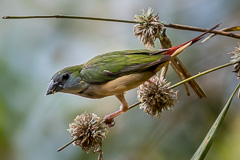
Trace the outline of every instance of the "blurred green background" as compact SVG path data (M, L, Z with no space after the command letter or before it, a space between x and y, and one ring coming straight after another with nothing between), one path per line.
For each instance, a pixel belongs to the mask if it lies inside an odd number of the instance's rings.
M0 160L53 160L96 159L98 154L86 154L81 149L71 145L59 153L55 152L58 148L70 140L70 135L66 130L74 118L85 111L94 113L102 117L107 114L117 110L120 104L115 97L109 97L102 99L94 100L66 94L57 94L53 96L44 96L50 78L57 71L65 67L82 63L101 53L119 50L144 48L132 34L133 25L129 24L80 20L50 19L6 20L0 19L0 143ZM200 84L209 97L201 100L193 92L189 98L186 94L183 86L178 87L179 93L179 100L176 104L173 112L165 111L160 119L150 117L137 107L130 111L116 118L116 125L111 129L103 147L105 160L113 160L144 160L148 159L157 160L161 159L172 160L178 159L182 160L189 159L198 147L238 82L232 71L232 66L196 79ZM240 25L240 0L168 0L110 0L0 0L0 15L52 15L56 14L90 16L132 20L136 13L140 14L142 9L153 7L155 13L159 13L160 20L169 23L176 23L207 28L211 27L218 23L222 23L221 28ZM200 72L227 62L231 59L227 53L233 50L239 40L218 36L203 44L197 44L191 47L181 54L180 58L193 74ZM240 156L239 100L235 97L228 114L206 158L222 160L228 159L237 160ZM166 30L174 45L185 42L200 33L168 29ZM136 102L136 90L126 93L127 100L131 104ZM174 83L179 81L178 77L171 69L168 74L168 80Z

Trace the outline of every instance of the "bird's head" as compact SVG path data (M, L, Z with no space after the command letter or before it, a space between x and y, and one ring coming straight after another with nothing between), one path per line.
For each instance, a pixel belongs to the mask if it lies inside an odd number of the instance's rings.
M62 92L66 93L77 94L84 90L84 89L88 87L89 84L83 81L80 76L80 72L83 66L84 65L77 65L79 66L74 66L65 68L61 70L54 74L49 84L46 94L47 95L53 94L57 92Z

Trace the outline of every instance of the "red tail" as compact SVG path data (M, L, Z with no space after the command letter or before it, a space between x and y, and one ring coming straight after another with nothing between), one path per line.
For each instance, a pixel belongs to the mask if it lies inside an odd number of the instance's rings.
M213 30L218 27L219 27L220 24L217 24L217 25L207 31L195 38L191 40L186 42L174 47L169 48L169 52L168 50L165 54L170 55L172 55L176 50L185 45L191 42L191 44L189 46L193 44L202 39L205 35Z

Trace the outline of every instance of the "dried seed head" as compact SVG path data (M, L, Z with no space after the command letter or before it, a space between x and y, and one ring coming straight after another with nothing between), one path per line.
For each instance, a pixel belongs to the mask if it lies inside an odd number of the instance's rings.
M169 83L164 79L160 79L157 74L150 79L150 80L139 86L139 88L137 92L138 94L138 98L141 103L140 105L140 109L142 109L143 108L145 112L153 117L154 116L160 118L163 110L173 110L172 108L174 105L174 101L177 97L177 92L175 92L171 89L168 88L170 84L170 81Z
M235 47L234 51L233 51L228 54L234 55L231 57L231 62L233 62L240 61L240 43L238 43L239 47ZM240 80L240 62L239 62L235 64L234 67L233 73L234 72L235 72L238 80L239 78ZM238 94L238 98L240 98L240 90L239 88Z
M153 13L153 9L149 8L148 7L147 13L144 9L142 15L135 15L134 20L139 23L134 26L134 36L139 38L142 44L144 44L148 50L151 46L154 47L155 47L154 42L159 36L160 31L164 28L164 25L160 22L159 21L159 16L154 14Z
M96 115L92 113L92 114L87 113L83 113L83 114L77 116L72 123L69 124L69 129L67 129L71 134L71 138L72 136L75 140L76 139L73 143L73 145L81 147L82 149L83 150L88 153L91 151L95 153L96 152L100 152L101 155L102 153L102 145L106 136L108 132L107 127L101 118Z
M231 58L231 62L233 62L240 61L240 42L239 45L238 43L239 47L235 47L234 51L230 52L229 54L233 55ZM234 65L234 69L233 72L235 72L238 79L240 79L240 62L239 62Z

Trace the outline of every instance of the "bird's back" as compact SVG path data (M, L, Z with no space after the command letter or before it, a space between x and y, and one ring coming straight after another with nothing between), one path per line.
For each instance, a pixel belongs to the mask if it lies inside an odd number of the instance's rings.
M124 51L117 51L104 54L95 57L86 63L80 73L81 76L83 80L89 83L104 83L113 80L122 76L140 72L150 69L151 69L151 67L157 66L167 61L172 57L168 55L162 55L161 53L166 50L126 50Z

